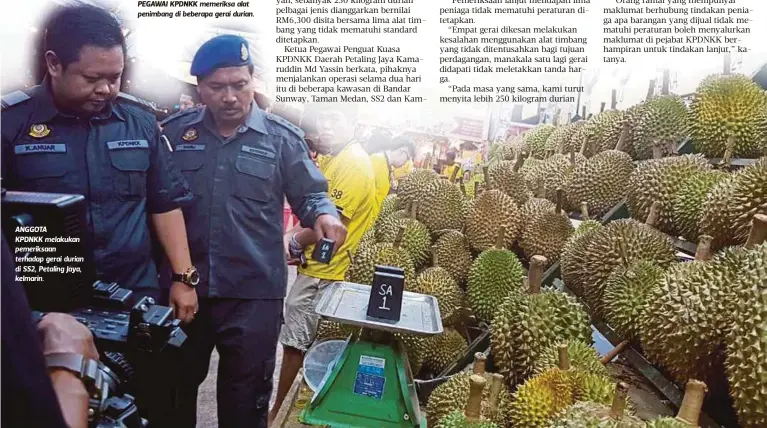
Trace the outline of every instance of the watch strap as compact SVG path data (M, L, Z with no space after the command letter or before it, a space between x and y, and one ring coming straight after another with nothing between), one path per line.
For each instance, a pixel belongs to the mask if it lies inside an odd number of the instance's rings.
M56 368L65 369L72 372L82 380L91 398L95 398L101 400L108 393L109 389L108 381L103 374L100 368L98 361L87 358L80 354L70 353L53 353L45 356L46 364L48 368Z

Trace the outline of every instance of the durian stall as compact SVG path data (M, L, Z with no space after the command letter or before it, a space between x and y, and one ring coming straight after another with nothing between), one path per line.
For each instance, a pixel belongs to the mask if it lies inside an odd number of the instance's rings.
M404 269L406 290L436 297L445 332L432 337L401 336L411 369L421 379L436 378L437 387L420 398L430 427L721 427L766 428L767 424L767 94L748 78L740 75L717 75L703 79L688 105L675 95L657 95L625 110L607 109L586 120L537 126L521 136L491 146L487 164L465 181L452 182L427 169L416 169L400 181L397 195L387 197L377 221L353 255L346 281L371 285L375 265L395 266ZM341 339L357 333L353 327L322 321L318 340ZM465 327L473 322L489 336L489 347L477 350ZM631 390L651 391L655 400L667 407L652 414ZM448 368L463 360L471 363L461 372ZM606 355L600 344L616 348ZM727 159L749 159L737 164Z

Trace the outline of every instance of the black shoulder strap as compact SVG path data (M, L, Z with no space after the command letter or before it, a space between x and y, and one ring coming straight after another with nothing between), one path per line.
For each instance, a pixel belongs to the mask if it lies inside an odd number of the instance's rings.
M5 110L12 107L23 103L27 101L31 98L26 92L20 90L4 95L2 98L1 106L2 110Z

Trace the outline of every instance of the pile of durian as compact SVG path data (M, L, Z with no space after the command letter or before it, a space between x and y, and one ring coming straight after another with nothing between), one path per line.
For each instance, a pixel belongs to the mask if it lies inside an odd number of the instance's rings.
M413 372L438 375L464 356L469 345L466 324L470 318L489 327L495 375L484 373L484 363L475 361L474 369L489 385L478 416L466 408L471 388L469 374L457 374L434 391L426 407L430 427L680 427L697 425L697 411L682 407L679 417L642 423L632 415L632 406L612 380L592 344L591 318L600 318L680 385L695 388L699 413L703 381L712 397L729 393L742 428L767 427L767 248L763 213L767 215L767 94L743 75L707 77L698 87L689 107L678 96L656 96L626 110L605 110L586 120L560 125L541 125L515 139L491 146L488 162L466 179L441 177L430 168L416 169L398 182L397 194L386 197L376 222L353 253L346 254L352 261L345 280L371 285L375 264L395 266L405 270L405 290L436 296L445 332L437 337L400 336ZM540 288L543 271L558 262L564 284L582 300L555 290ZM358 333L357 329L322 321L317 339L344 338ZM733 172L711 166L711 158L755 158L751 165ZM677 237L699 245L695 261L681 262L674 244ZM624 200L632 218L603 223L590 218L602 218ZM679 145L689 137L696 154L678 155ZM567 213L580 212L582 221L576 228Z

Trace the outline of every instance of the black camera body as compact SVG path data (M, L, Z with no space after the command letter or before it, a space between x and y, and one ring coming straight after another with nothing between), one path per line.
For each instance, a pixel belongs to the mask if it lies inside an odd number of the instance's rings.
M137 298L132 291L117 284L97 280L87 226L85 197L79 195L6 191L2 189L2 226L16 262L16 277L21 279L35 320L39 321L48 312L67 312L91 330L101 359L98 365L98 376L103 387L102 396L91 400L91 426L100 428L115 427L132 428L149 426L139 413L149 413L149 418L168 412L156 391L165 389L162 376L186 338L178 320L174 319L172 309L158 304L150 297ZM55 266L59 256L75 261L78 268L66 269L51 268L50 259Z

